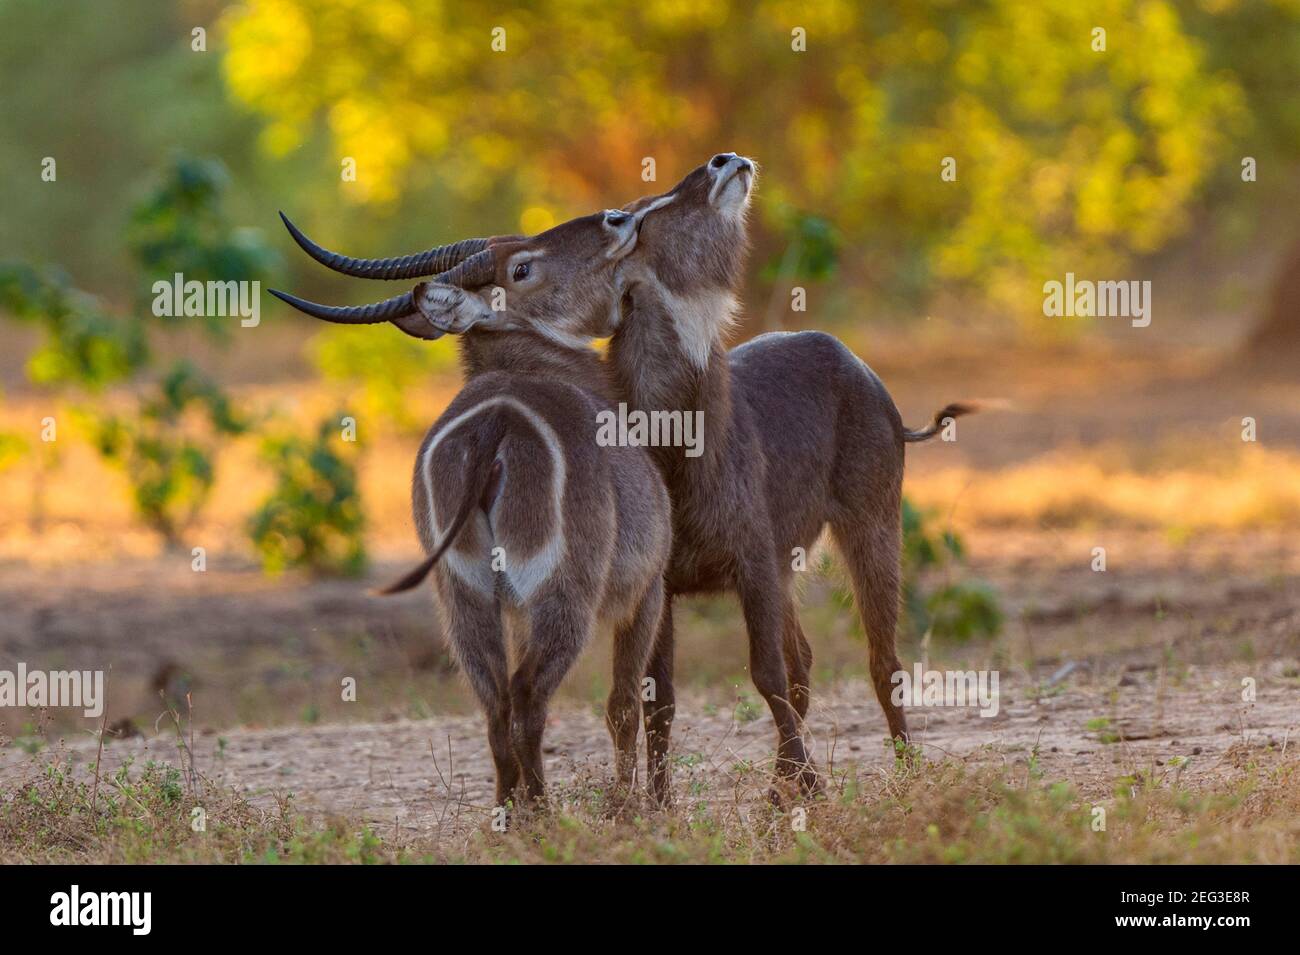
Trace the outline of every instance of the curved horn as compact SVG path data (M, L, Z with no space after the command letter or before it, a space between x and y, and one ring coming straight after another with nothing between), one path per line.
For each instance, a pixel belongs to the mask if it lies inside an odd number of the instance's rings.
M411 315L417 311L413 296L410 291L377 303L352 307L327 306L311 302L274 289L269 289L270 293L294 308L316 318L339 324L376 324Z
M353 276L376 279L399 279L430 276L451 269L467 257L487 248L488 240L480 238L468 239L402 257L364 259L345 256L325 249L306 237L281 210L280 217L296 243L316 261L336 271Z
M491 283L495 277L495 249L487 248L463 260L451 269L433 277L434 282L472 289Z

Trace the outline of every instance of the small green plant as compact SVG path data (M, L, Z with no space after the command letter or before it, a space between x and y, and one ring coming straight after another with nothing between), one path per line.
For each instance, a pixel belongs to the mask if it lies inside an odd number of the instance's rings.
M833 275L838 265L843 239L836 227L827 219L786 206L779 206L776 213L785 244L784 254L766 264L761 275L768 282L780 279L820 280Z
M19 262L0 263L0 310L19 320L41 325L46 337L28 359L26 374L35 385L76 386L94 391L128 378L146 366L151 357L143 325L114 316L104 308L98 298L73 286L67 272L55 266L35 266Z
M366 555L362 538L364 523L355 464L355 443L343 441L338 415L321 421L313 437L307 438L291 434L269 437L263 445L264 456L276 473L276 486L249 522L249 533L266 572L276 574L293 567L305 568L315 573L357 575L366 567Z
M153 298L152 285L158 280L169 282L177 272L187 281L260 282L279 267L279 255L258 230L232 226L224 206L230 178L223 164L217 159L181 155L173 158L139 201L133 206L126 239L142 275L141 304ZM217 340L226 340L233 325L227 316L205 314L202 318L207 332Z
M754 700L746 694L741 694L734 708L733 717L737 723L748 723L759 719L762 714L762 710Z
M977 582L949 582L927 594L921 582L924 571L949 568L962 562L965 556L964 544L956 534L949 530L937 533L929 527L930 516L904 499L902 511L903 537L903 592L904 618L908 627L916 634L931 633L935 638L964 642L979 636L992 637L1000 631L1003 619L996 595L988 585Z
M97 449L105 459L121 468L130 482L136 509L144 522L175 546L182 531L192 523L207 500L215 478L214 461L220 439L245 433L249 424L236 412L223 392L187 362L178 362L159 384L157 394L142 400L134 417L90 414L90 426Z
M180 534L197 516L213 487L216 450L226 438L243 433L247 426L215 383L185 362L178 362L159 379L156 393L142 389L138 406L122 413L105 413L99 403L76 410L99 453L123 471L130 483L136 509L145 524L176 546ZM155 320L110 312L97 297L75 287L62 268L0 262L0 311L43 327L44 339L28 360L26 374L34 384L97 393L110 385L137 381L157 369L149 337ZM223 210L223 197L228 181L220 161L181 157L167 164L158 180L132 209L128 238L145 304L144 290L181 272L186 281L259 282L274 266L276 257L256 231L233 228ZM205 315L202 320L209 336L223 341L231 320L225 315Z
M1089 720L1085 725L1086 730L1096 733L1099 741L1104 744L1112 744L1120 741L1121 737L1112 727L1112 720L1108 717L1100 717Z
M897 772L906 772L920 766L923 758L922 751L919 745L907 741L897 737L883 741L886 748L892 751L894 759L894 767Z
M30 448L29 443L20 435L12 432L0 431L0 473L12 466L26 455Z

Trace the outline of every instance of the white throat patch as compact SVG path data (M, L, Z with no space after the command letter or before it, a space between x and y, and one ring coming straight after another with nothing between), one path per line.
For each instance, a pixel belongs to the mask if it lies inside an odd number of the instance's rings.
M670 316L684 355L694 368L702 370L707 367L714 344L724 340L735 322L739 304L734 293L725 289L709 290L682 295L672 293L656 280L652 279L648 282Z

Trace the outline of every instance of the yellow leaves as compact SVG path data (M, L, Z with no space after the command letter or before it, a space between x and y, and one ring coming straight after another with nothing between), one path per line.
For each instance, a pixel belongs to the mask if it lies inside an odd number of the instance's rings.
M948 52L949 44L946 36L939 29L922 29L916 36L914 43L914 49L919 62L932 64L940 61Z
M556 221L554 213L546 207L533 205L524 209L519 218L519 227L521 234L532 235L545 231L555 225Z
M1036 164L1029 179L1029 193L1038 221L1043 222L1051 220L1055 213L1065 202L1070 180L1070 168L1061 162L1043 161Z
M228 84L236 96L253 105L264 105L272 94L295 81L312 48L311 26L295 0L258 0L248 6L232 8L222 17L221 25L226 35L227 53L223 64Z
M721 0L711 0L705 3L698 0L647 0L642 6L642 11L647 23L667 32L686 32L696 30L711 30L721 27L728 17L730 4Z
M301 145L302 139L300 124L283 120L277 120L271 122L262 132L259 140L263 149L273 156L281 157L286 155Z
M267 117L264 146L280 153L300 146L312 120L326 120L335 154L357 159L357 180L340 186L355 202L391 202L412 185L436 184L447 202L486 208L531 234L569 216L663 188L719 148L754 152L764 166L762 215L778 222L780 202L830 219L849 247L873 245L892 267L975 283L1003 301L1045 270L1078 272L1158 247L1185 225L1183 212L1250 115L1233 78L1206 73L1203 51L1168 0L1043 0L1030 4L1001 0L975 5L896 4L867 16L850 0L762 0L755 13L730 0L544 0L498 13L430 0L256 0L225 15L229 38L226 67L232 93ZM808 53L792 53L789 31L797 25L808 31ZM659 183L642 183L638 175L645 155L656 158ZM940 161L957 157L957 182L940 181ZM507 29L507 53L492 52L490 30ZM1091 49L1094 27L1107 30L1106 52Z
M366 6L370 12L371 26L377 36L396 46L402 46L418 30L409 7L398 0L368 0Z
M368 96L345 97L330 110L329 117L331 129L345 156L356 159L357 173L355 182L343 182L345 196L358 202L391 201L397 197L397 175L407 164L410 158L407 137L391 113L381 110Z
M1080 231L1086 235L1103 236L1110 235L1118 231L1119 223L1111 198L1117 190L1118 178L1112 168L1096 167L1087 172L1082 178L1077 191L1075 222Z
M981 50L975 49L968 49L958 56L955 65L956 78L962 83L968 86L978 86L986 81L989 71L989 60Z
M760 17L779 33L784 49L788 50L789 31L796 26L805 28L808 32L809 49L818 44L850 32L861 17L861 11L856 4L845 0L769 0L760 6Z

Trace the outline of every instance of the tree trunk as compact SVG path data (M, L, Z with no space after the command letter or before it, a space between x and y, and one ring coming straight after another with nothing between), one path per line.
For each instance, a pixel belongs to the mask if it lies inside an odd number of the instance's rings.
M1263 319L1246 341L1246 356L1269 366L1288 366L1300 375L1300 241L1283 257Z

